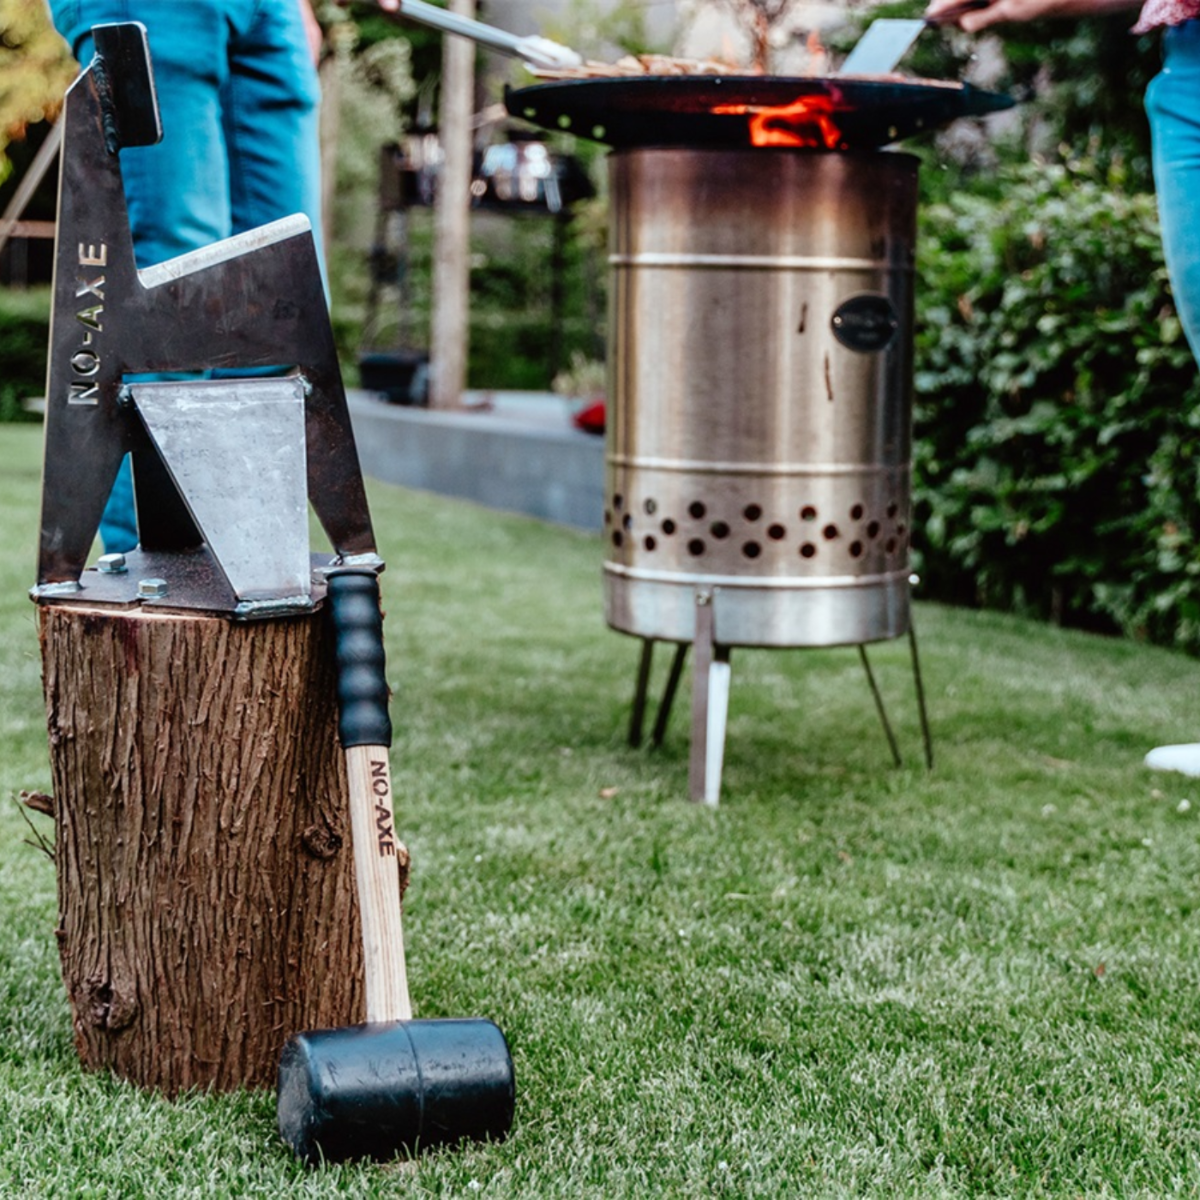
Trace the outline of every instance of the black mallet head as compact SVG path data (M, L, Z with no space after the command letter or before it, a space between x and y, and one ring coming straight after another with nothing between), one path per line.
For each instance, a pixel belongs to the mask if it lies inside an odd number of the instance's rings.
M278 1081L278 1123L281 1136L297 1155L309 1163L366 1158L383 1161L399 1154L467 1140L503 1140L511 1126L515 1101L514 1067L504 1033L486 1018L397 1021L302 1033L290 1037L281 1054Z

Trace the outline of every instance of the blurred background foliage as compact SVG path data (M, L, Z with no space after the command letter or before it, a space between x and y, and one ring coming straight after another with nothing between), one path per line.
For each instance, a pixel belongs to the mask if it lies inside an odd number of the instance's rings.
M1005 164L997 169L998 196L962 189L926 206L922 212L918 291L915 458L920 567L928 593L956 602L1006 608L1092 629L1117 632L1200 651L1198 426L1200 422L1200 381L1174 309L1163 263L1154 198L1093 157Z
M78 71L62 39L55 33L46 17L45 0L0 0L0 185L13 173L14 162L9 152L14 144L23 145L29 128L57 115L64 91Z
M1142 93L1158 64L1158 39L1129 35L1130 14L1075 23L1043 22L976 39L950 29L924 34L902 68L911 75L968 80L1018 97L1017 109L984 122L960 121L937 137L907 146L924 161L918 264L915 399L916 553L926 595L956 603L1003 607L1200 652L1200 387L1173 305L1159 242ZM428 336L432 212L413 208L404 215L402 254L381 252L379 149L433 122L441 61L440 35L381 16L370 3L316 3L326 37L321 78L338 111L329 154L332 181L330 273L339 346L350 381L363 348L424 346ZM599 191L563 224L557 278L553 272L555 220L479 213L473 221L470 387L547 388L558 366L561 379L594 378L603 352L605 204L602 148L563 136L552 147L580 158ZM76 68L45 21L42 0L0 0L0 180L26 165ZM48 298L44 289L0 288L0 420L21 416L20 398L42 389ZM593 57L671 49L651 42L641 4L573 0L542 30ZM852 9L843 27L822 35L838 58L871 18L919 14L920 0ZM504 80L526 81L515 66L507 76L481 75L477 105L484 114L499 101ZM508 136L506 122L481 120L480 143ZM16 178L0 184L0 209L11 195ZM562 317L556 330L550 315L556 288Z

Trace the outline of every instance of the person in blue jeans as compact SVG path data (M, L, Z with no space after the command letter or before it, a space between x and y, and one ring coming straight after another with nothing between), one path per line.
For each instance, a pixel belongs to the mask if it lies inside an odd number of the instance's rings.
M1139 34L1162 29L1163 65L1146 90L1145 105L1151 128L1153 169L1166 263L1177 310L1194 357L1200 362L1200 0L1146 0L1130 32ZM1139 8L1138 0L995 0L985 8L960 15L955 22L968 33L1006 22L1016 22L1045 17L1085 17ZM1146 766L1200 777L1200 742L1156 747L1145 756ZM930 17L954 6L958 0L935 0L926 11Z
M308 216L321 257L320 171L318 120L319 95L313 38L315 26L307 0L49 0L54 23L81 64L92 59L92 26L136 20L146 26L164 135L159 145L121 150L121 164L138 268L144 268L297 212ZM106 553L135 549L138 540L130 465L126 459L106 507L100 529Z

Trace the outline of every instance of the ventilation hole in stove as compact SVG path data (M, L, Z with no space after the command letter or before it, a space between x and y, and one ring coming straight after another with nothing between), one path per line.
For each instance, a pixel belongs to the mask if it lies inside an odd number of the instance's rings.
M783 540L786 536L786 529L781 525L776 523L769 526L767 530L768 537L776 541Z
M605 525L610 525L612 522L612 515L611 511L606 509L604 513L604 521Z
M823 537L827 540L834 540L839 536L839 532L837 526L833 524L827 524L823 530Z
M619 510L623 507L623 495L617 492L613 497L613 505L614 509Z
M817 552L817 546L809 541L801 545L799 553L804 558L811 558L815 556Z
M892 538L888 538L885 544L885 552L890 555L895 553L897 543L895 537Z
M652 497L645 500L643 507L646 515L654 515L657 510L657 503Z
M689 541L687 545L688 552L693 556L697 557L703 555L706 549L705 542L701 539L696 538Z
M748 504L743 511L743 515L746 520L751 522L759 520L762 515L762 509L760 505L756 504Z
M645 550L651 552L655 550L657 545L656 540L653 536L647 535L643 542Z
M728 524L722 521L716 521L711 526L710 531L713 537L719 539L723 539L729 535L730 531Z
M675 522L672 519L668 518L661 523L661 528L663 533L668 536L673 535L675 532L677 527Z
M631 514L626 514L622 519L622 525L625 530L631 529L633 521Z
M887 505L886 514L888 518L894 518L897 514L899 510L899 507L897 503L893 501Z
M810 522L815 521L818 515L816 507L808 505L800 509L800 516L803 521Z
M624 539L623 534L620 530L615 530L612 534L612 542L615 547L621 547Z
M853 541L849 547L849 552L852 557L856 558L861 557L863 551L863 547L862 543L858 541Z
M854 504L850 510L850 515L851 519L856 521L861 520L864 514L864 507L860 504Z
M698 520L703 518L706 513L706 507L701 501L694 501L689 505L688 510L690 516Z
M761 546L756 542L751 541L744 544L742 548L742 552L744 556L750 559L756 559L761 553Z
M881 529L879 522L875 521L872 521L868 523L866 531L868 538L873 539L877 537Z

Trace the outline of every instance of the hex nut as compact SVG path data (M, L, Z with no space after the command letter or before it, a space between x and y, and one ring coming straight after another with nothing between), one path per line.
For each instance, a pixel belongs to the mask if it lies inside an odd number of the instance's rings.
M125 573L128 569L125 555L121 553L104 554L97 560L97 567L100 573L111 574Z
M138 581L138 595L142 598L160 598L166 595L168 591L168 585L166 580L159 578L149 578Z

